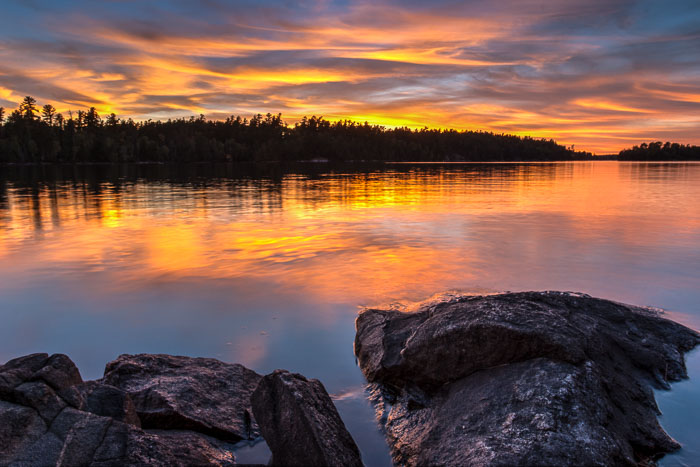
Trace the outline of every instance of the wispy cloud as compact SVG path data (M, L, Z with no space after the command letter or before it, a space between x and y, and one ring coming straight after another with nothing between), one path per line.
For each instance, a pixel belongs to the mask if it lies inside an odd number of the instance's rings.
M28 93L63 110L94 105L100 110L138 119L174 117L202 113L212 118L257 112L282 112L290 122L312 112L331 118L352 118L381 124L479 129L551 138L604 154L651 138L700 144L700 5L691 0L663 2L620 0L465 2L316 1L293 5L289 2L209 1L108 2L25 0L7 2L0 26L0 105L13 105Z

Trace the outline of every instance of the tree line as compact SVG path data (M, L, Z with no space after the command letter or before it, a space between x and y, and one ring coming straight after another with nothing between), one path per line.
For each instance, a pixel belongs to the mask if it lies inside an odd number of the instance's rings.
M0 106L0 163L165 162L202 162L206 161L235 162L292 162L314 160L337 162L364 161L550 161L591 159L591 154L562 146L551 140L479 131L464 131L433 129L390 128L347 120L329 121L321 117L306 117L292 126L283 121L281 114L256 115L249 119L234 115L222 121L207 120L204 116L156 121L150 120L138 122L117 117L114 113L102 117L94 107L62 115L50 104L39 106L33 97L28 96L8 115Z
M656 141L658 142L643 143L639 146L633 146L633 148L620 151L618 158L619 160L636 161L671 161L700 160L700 147L692 145L682 145L684 144Z

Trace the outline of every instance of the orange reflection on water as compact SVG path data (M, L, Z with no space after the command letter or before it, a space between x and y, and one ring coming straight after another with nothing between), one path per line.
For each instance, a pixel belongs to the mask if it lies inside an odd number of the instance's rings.
M103 271L113 287L147 287L149 283L186 279L236 281L253 279L276 289L314 295L318 301L360 303L401 299L417 299L447 288L507 288L519 284L526 287L589 284L602 271L589 264L590 255L610 255L610 261L632 260L638 249L658 248L670 242L681 245L694 242L700 234L700 207L688 199L697 199L700 165L684 164L657 166L599 162L566 164L471 165L404 167L374 173L309 176L289 174L278 180L214 180L203 186L174 183L133 182L117 185L107 182L89 185L64 182L23 187L18 183L8 183L0 209L0 269L16 271L11 280L28 280L37 270L79 276ZM573 269L570 281L556 274Z

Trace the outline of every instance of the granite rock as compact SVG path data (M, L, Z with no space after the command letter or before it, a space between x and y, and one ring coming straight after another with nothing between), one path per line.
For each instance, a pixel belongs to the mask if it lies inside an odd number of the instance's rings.
M370 383L371 393L397 463L411 465L634 465L652 461L680 446L660 428L652 387L669 388L669 383L687 377L683 354L700 343L700 334L663 317L658 310L632 306L574 293L550 292L527 292L457 297L424 306L411 313L393 310L365 309L356 320L355 350L361 369Z

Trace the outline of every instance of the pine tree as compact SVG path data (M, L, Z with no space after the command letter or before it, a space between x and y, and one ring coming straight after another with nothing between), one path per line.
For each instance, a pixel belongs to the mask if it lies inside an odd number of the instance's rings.
M29 120L33 120L39 117L35 115L38 111L36 104L36 99L30 96L26 96L20 104L19 108L19 112L22 114L25 119Z
M42 107L42 111L43 119L49 126L52 126L56 112L56 110L51 104L47 104Z

